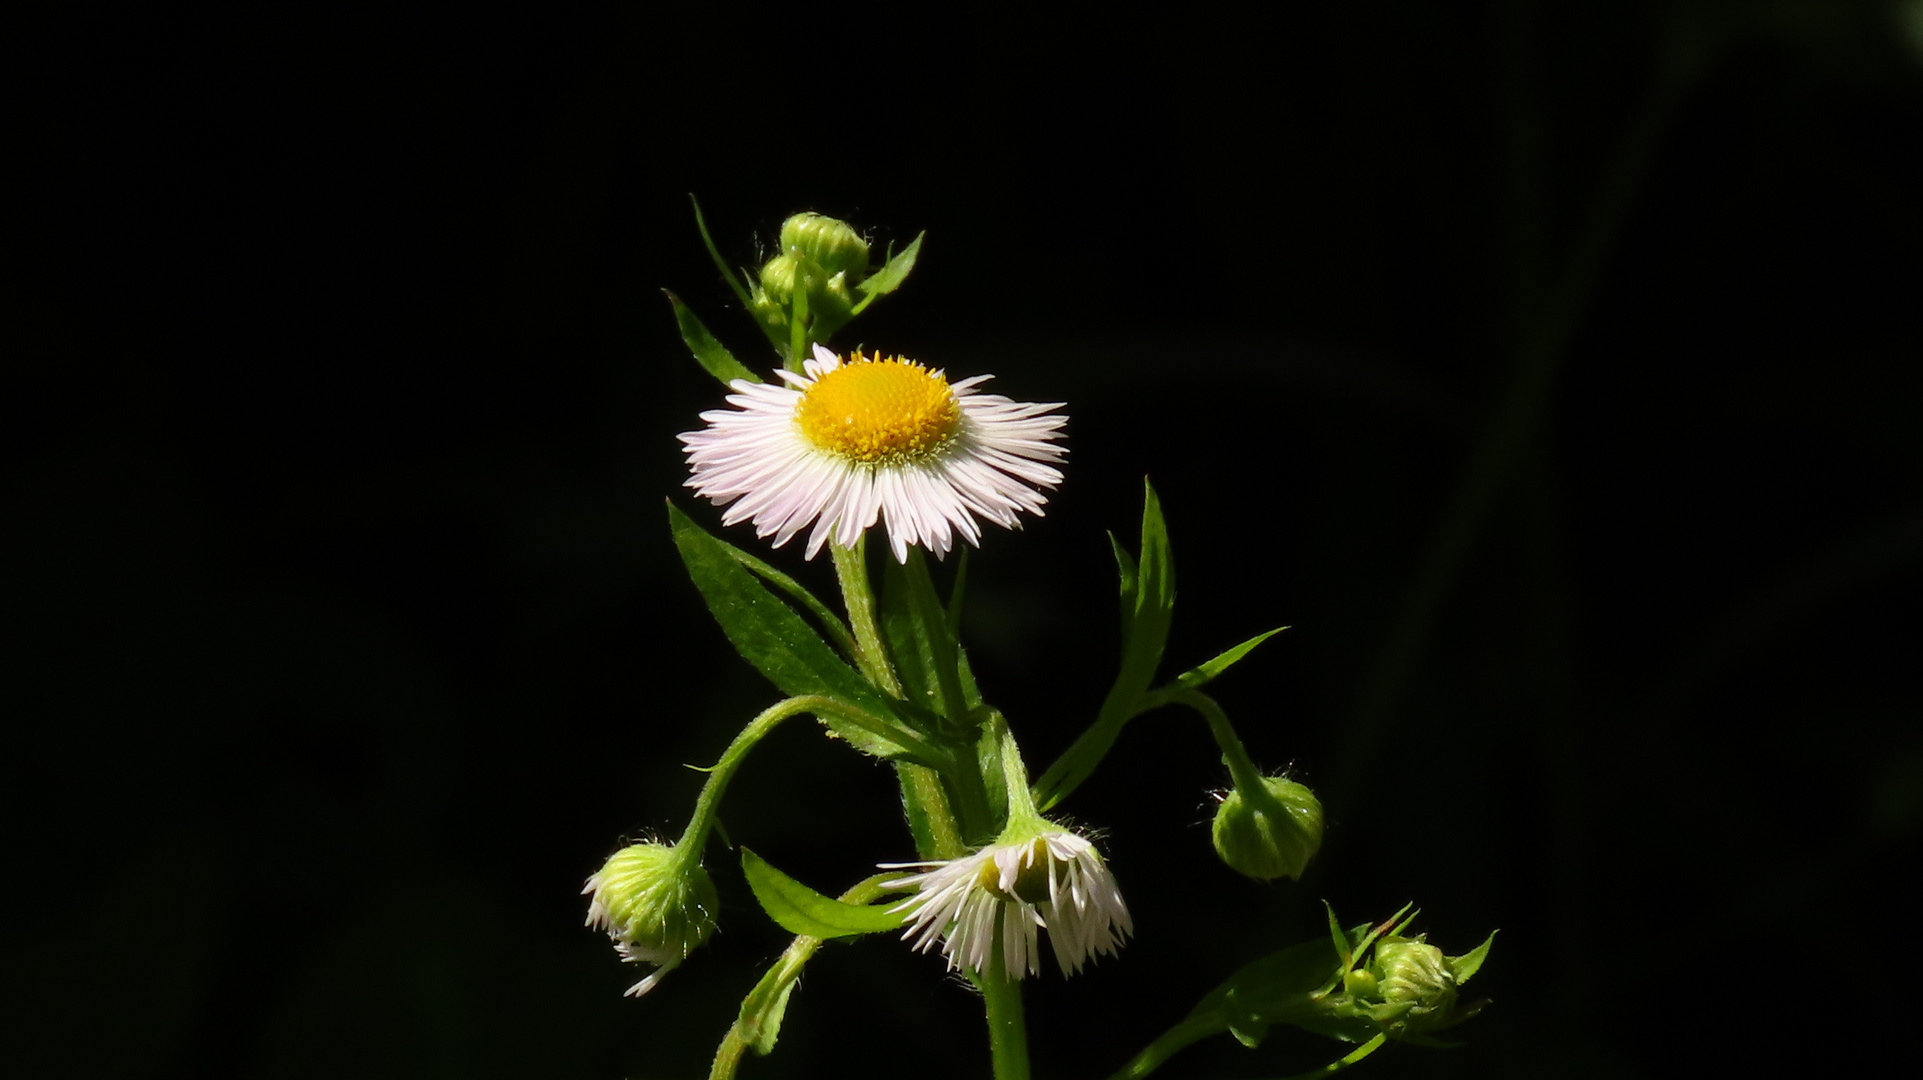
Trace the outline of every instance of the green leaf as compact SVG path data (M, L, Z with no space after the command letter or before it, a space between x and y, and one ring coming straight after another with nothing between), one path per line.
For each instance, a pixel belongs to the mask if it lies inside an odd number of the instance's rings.
M736 561L759 577L780 589L805 607L827 633L844 656L852 662L857 653L857 646L845 623L828 607L795 579L766 562L715 537L715 542L727 548Z
M1354 968L1356 958L1350 946L1352 940L1345 935L1330 904L1324 899L1325 908L1333 945L1341 960L1343 973Z
M1315 1015L1319 996L1334 979L1339 979L1342 960L1327 940L1318 940L1295 945L1243 966L1206 996L1190 1014L1190 1020L1213 1014L1246 1046L1255 1046L1273 1023L1299 1023Z
M697 199L690 192L690 198L698 230L706 248L722 278L728 282L735 293L744 310L750 310L752 302L749 295L741 280L736 278L721 255L710 234Z
M1168 690L1187 690L1198 689L1219 676L1262 643L1289 628L1285 626L1255 636L1225 651L1213 658L1179 675L1174 686Z
M664 289L663 293L670 302L682 337L695 359L707 372L725 385L737 379L758 383L762 380L732 355L710 332L686 304L674 293Z
M853 309L857 314L874 298L897 290L912 271L918 258L920 247L926 231L920 234L900 253L891 253L883 265L855 287L864 294L864 299Z
M1171 622L1175 588L1172 557L1159 499L1146 479L1139 564L1111 540L1121 572L1123 601L1125 606L1123 657L1120 670L1093 723L1047 771L1035 785L1037 807L1044 812L1061 801L1092 774L1128 720L1150 703L1147 693L1161 661Z
M818 695L839 699L885 721L896 719L887 699L849 665L795 612L745 570L726 545L699 527L670 502L668 508L674 539L689 573L712 614L740 655L789 696ZM881 758L904 754L904 747L838 717L822 717L832 730L859 750Z
M786 1008L796 983L791 981L782 986L772 1003L761 1013L758 1033L750 1045L757 1056L765 1056L771 1052L776 1044Z
M1134 558L1114 535L1111 531L1107 535L1119 574L1119 614L1123 651L1125 654L1136 607L1136 594L1139 569Z
M1458 985L1466 984L1477 972L1488 955L1497 931L1492 931L1488 938L1474 950L1461 956L1448 958L1448 963Z
M821 894L787 876L744 847L742 851L742 868L756 899L774 921L792 933L822 939L886 932L899 929L906 920L906 913L889 911L889 904L871 905L846 903Z

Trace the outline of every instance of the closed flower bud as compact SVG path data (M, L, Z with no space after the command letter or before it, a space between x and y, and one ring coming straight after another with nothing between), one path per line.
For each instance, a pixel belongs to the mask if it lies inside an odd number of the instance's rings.
M825 270L828 277L845 274L850 281L858 281L867 274L869 263L869 249L867 244L853 228L839 220L811 212L790 216L781 226L779 243L783 254L797 254L812 261Z
M1319 849L1323 831L1323 814L1319 801L1307 787L1284 778L1262 778L1263 791L1245 793L1239 789L1229 792L1218 808L1213 825L1213 841L1219 856L1233 869L1254 879L1299 878Z
M805 290L807 317L804 324L816 341L825 339L852 317L855 299L849 284L850 273L829 269L800 249L789 249L766 262L760 272L760 286L752 296L752 315L778 334L787 328L794 308L796 290ZM865 252L860 262L865 267Z
M1411 1003L1412 1007L1404 1019L1410 1031L1420 1031L1426 1026L1423 1021L1432 1016L1438 1021L1452 1010L1457 998L1456 979L1447 959L1439 948L1416 940L1390 939L1377 944L1373 968L1378 982L1377 992L1383 1002L1392 1005Z
M643 995L714 932L718 899L710 877L702 866L678 856L674 847L647 842L630 845L612 856L601 870L588 879L582 894L592 894L586 925L606 931L623 960L656 965L656 970L627 991L628 995Z

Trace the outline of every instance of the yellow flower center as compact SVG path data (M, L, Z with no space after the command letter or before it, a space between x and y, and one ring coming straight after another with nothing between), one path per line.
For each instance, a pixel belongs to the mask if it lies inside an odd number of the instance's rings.
M977 885L999 899L1006 901L1022 900L1031 903L1044 903L1050 899L1051 858L1045 841L1039 838L1029 845L1024 863L1019 870L1012 890L1004 890L1000 883L1000 870L994 860L985 861L977 876Z
M816 446L850 460L870 465L925 459L943 450L953 441L961 421L961 409L944 376L904 359L869 359L857 352L847 363L821 377L804 393L795 415L803 435Z

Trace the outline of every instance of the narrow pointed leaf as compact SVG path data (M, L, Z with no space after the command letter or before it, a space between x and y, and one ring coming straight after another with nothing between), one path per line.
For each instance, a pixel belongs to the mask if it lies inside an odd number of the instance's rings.
M662 290L671 304L682 338L697 362L710 374L725 386L738 379L757 383L763 381L731 354L708 330L692 310L672 291Z
M1324 903L1333 944L1342 962L1342 970L1345 972L1353 968L1355 958L1350 946L1350 940L1344 933L1330 904L1325 899Z
M750 297L741 280L736 278L721 255L710 234L697 199L690 192L690 198L698 230L706 248L722 278L728 282L735 293L744 310L750 309L751 304Z
M758 1018L758 1031L749 1045L756 1055L765 1056L773 1050L778 1038L785 1011L796 983L791 980L782 985L770 1004L763 1010Z
M670 521L676 545L703 599L738 653L787 695L823 695L841 700L885 721L895 719L887 701L870 683L837 656L833 649L795 612L746 571L723 543L704 531L669 502ZM864 728L833 717L823 717L833 731L861 751L880 757L898 756L916 739L899 744L885 740Z
M906 920L906 914L889 912L889 904L870 905L847 903L821 894L787 876L744 847L742 851L742 868L756 899L775 922L792 933L823 939L896 931Z
M1249 639L1227 650L1202 664L1188 670L1177 677L1176 686L1190 690L1200 688L1219 676L1265 641L1289 627L1279 627Z
M1450 968L1455 976L1458 986L1465 984L1475 975L1487 957L1497 932L1493 930L1488 938L1474 950L1461 956L1448 958Z
M1159 498L1146 479L1140 557L1134 564L1133 608L1127 613L1121 668L1093 723L1047 771L1035 785L1038 808L1045 811L1061 801L1092 774L1128 720L1152 702L1147 695L1163 653L1172 619L1175 588L1172 558ZM1128 600L1130 559L1115 544L1122 573L1124 600Z
M864 295L864 300L856 307L857 311L874 297L893 292L899 288L913 269L918 258L920 246L925 235L925 230L899 253L892 254L882 266L856 286Z
M766 562L715 537L715 542L726 548L736 561L759 577L780 589L805 607L821 626L844 656L852 661L857 651L856 643L845 623L828 607L795 579Z

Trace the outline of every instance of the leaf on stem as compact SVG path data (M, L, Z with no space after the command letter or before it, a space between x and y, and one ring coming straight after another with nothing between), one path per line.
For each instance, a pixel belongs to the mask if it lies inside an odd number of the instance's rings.
M1227 650L1202 664L1183 672L1173 683L1163 686L1144 696L1137 710L1137 714L1175 702L1182 693L1200 688L1215 679L1269 638L1290 628L1285 626L1255 636Z
M918 258L920 246L925 235L925 231L920 234L900 253L890 253L883 265L855 286L864 294L864 299L857 304L854 310L857 314L876 297L896 291L912 271Z
M742 869L756 898L774 922L793 933L823 940L898 930L906 920L906 913L889 911L891 904L872 905L849 903L820 894L783 873L743 846Z
M758 383L762 380L734 357L730 351L715 338L693 312L675 293L664 289L663 293L671 304L681 336L695 359L707 372L726 386L737 379Z
M699 592L736 651L781 690L790 696L818 695L843 701L885 722L895 719L887 701L870 683L837 656L834 650L790 607L774 595L741 565L728 546L702 529L670 502L668 508L674 540ZM881 758L904 754L903 746L882 738L860 726L834 716L822 716L831 729L857 749Z
M1094 722L1044 774L1035 786L1037 807L1045 811L1055 805L1088 778L1111 747L1127 720L1140 712L1161 660L1170 628L1175 591L1172 556L1159 498L1146 479L1139 562L1112 540L1121 574L1124 611L1124 642L1121 668Z
M1461 956L1448 958L1450 967L1455 977L1458 986L1465 984L1474 976L1487 957L1497 932L1493 930L1488 938L1474 950Z

